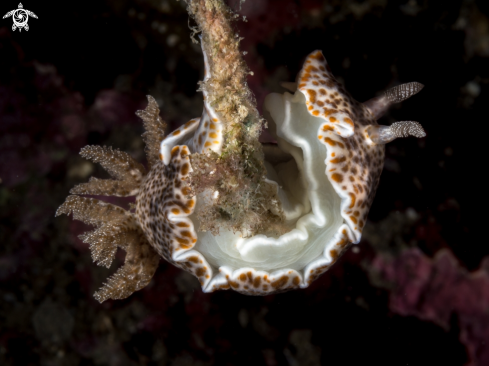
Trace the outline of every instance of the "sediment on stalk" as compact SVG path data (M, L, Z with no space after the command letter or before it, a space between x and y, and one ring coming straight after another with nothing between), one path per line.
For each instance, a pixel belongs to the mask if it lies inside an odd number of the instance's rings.
M224 141L221 154L191 154L190 159L193 170L190 176L190 184L196 194L207 191L218 192L218 197L210 205L202 206L197 213L200 223L200 230L210 230L214 233L218 233L219 228L240 231L247 236L269 231L271 227L279 227L284 217L280 202L274 195L272 186L265 181L266 172L262 148L259 139L265 121L259 115L254 97L247 84L246 79L250 72L242 57L239 47L240 39L232 26L232 21L239 17L221 0L185 0L189 14L197 24L193 29L194 34L200 32L202 46L208 57L210 76L207 80L200 83L200 89L206 92L207 100L221 117L224 122Z

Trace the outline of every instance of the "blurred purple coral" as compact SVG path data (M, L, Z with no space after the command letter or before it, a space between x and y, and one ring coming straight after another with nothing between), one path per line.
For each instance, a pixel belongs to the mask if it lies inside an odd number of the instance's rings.
M89 114L91 118L91 125L96 130L110 131L112 129L120 125L122 120L126 123L133 123L138 125L141 124L133 112L139 108L142 108L142 105L129 96L116 90L103 90L98 93L93 104L90 109Z
M457 260L449 250L443 249L438 252L432 260L415 247L402 252L395 258L378 255L373 261L372 266L380 277L390 285L386 287L391 288L389 308L395 313L406 316L413 316L433 322L448 330L452 316L456 317L460 331L459 339L466 346L469 359L468 365L489 365L489 348L485 345L489 339L489 258L485 257L479 270L471 272L460 266Z

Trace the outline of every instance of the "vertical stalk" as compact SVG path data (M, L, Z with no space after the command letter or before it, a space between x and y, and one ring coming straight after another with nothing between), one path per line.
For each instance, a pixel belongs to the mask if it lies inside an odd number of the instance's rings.
M192 154L191 159L193 170L191 177L191 186L197 194L207 189L219 190L219 199L215 201L214 206L198 213L201 224L201 230L210 230L217 233L222 226L251 235L260 232L274 222L283 220L281 214L273 214L269 212L282 212L279 201L270 196L270 188L264 180L266 173L262 148L259 139L264 120L259 116L254 97L245 80L250 73L239 49L240 38L230 23L238 17L222 0L186 0L188 13L197 23L194 33L201 32L202 46L208 57L210 78L201 83L201 89L206 91L207 95L206 101L221 115L224 125L224 142L221 155ZM209 166L215 166L211 184L205 176Z

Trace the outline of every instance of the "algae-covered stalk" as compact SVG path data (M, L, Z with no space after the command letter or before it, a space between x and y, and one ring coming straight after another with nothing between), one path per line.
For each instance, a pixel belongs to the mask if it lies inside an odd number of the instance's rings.
M223 124L223 142L220 153L192 154L190 159L193 170L190 175L190 182L195 194L206 191L219 192L212 205L196 209L202 231L209 230L216 233L223 227L251 235L277 226L283 219L279 200L270 200L269 192L271 188L264 179L266 174L262 149L259 138L264 122L258 113L253 95L245 80L250 73L243 59L239 48L240 38L231 25L237 16L220 0L186 0L189 14L195 19L197 26L194 32L201 32L201 40L203 51L206 56L206 78L201 84L201 89L205 95L206 102L213 107Z

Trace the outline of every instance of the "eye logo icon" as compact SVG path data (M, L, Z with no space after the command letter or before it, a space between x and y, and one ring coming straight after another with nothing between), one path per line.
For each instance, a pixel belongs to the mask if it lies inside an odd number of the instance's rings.
M27 23L29 18L29 16L33 17L37 19L39 17L32 12L23 8L23 4L19 3L18 8L9 12L3 16L3 19L12 16L13 22L12 30L14 31L18 28L20 33L23 27L27 32L29 29L29 27Z

